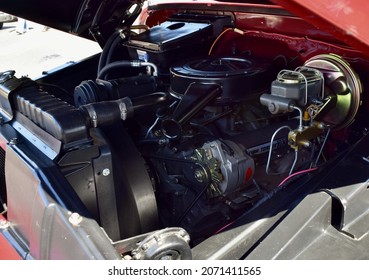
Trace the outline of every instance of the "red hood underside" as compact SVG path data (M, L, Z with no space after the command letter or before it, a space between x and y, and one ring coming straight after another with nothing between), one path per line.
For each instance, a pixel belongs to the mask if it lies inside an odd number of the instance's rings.
M320 29L331 34L348 45L350 45L368 54L369 54L369 30L368 26L369 22L368 18L369 12L369 6L367 1L359 0L321 0L317 1L305 0L271 0L275 3L283 7L287 10L311 23Z
M368 24L369 6L366 0L321 0L317 1L311 0L269 0L294 14L302 18L319 29L332 35L343 42L369 54L369 31ZM118 11L121 15L132 3L144 0L121 0L107 1L91 0L87 1L81 0L67 0L61 1L39 0L28 1L26 0L0 0L0 10L44 24L62 30L72 32L84 36L88 36L88 29L92 23L98 10L104 7L104 11L101 22L110 22L110 16ZM218 5L222 6L223 4L229 6L234 4L243 5L250 3L266 4L268 2L264 0L259 0L239 1L236 0L232 1L218 1ZM180 1L195 6L203 4L206 1ZM112 32L115 26L108 26L105 29L107 33ZM179 3L179 1L157 1L163 3ZM152 3L158 2L154 0Z

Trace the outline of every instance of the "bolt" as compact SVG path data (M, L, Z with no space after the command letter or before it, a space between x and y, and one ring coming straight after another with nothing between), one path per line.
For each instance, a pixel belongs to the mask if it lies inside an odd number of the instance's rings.
M153 133L156 137L160 137L162 134L163 133L159 130L155 130Z
M158 142L159 145L165 145L167 142L167 140L165 139L160 139Z
M83 218L77 213L72 213L70 217L69 218L69 222L74 226L79 226L79 225L81 222Z
M16 145L18 143L18 139L16 138L12 138L11 140L10 138L9 144L12 145Z
M0 229L6 229L9 225L9 223L5 220L0 220Z
M195 178L196 180L201 183L205 181L206 179L206 175L204 171L200 169L195 170L195 174L194 172Z
M103 176L107 176L110 175L110 169L109 168L105 168L104 170L103 168L102 174Z
M94 115L92 115L92 127L96 128L98 124L97 123L97 117L94 113Z

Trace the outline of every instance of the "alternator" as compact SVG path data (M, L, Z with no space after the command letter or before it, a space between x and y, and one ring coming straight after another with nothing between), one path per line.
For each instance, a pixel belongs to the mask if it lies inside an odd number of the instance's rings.
M205 158L203 161L208 167L212 176L212 182L213 188L215 188L222 194L229 194L245 185L245 183L251 179L254 173L254 160L244 152L243 147L231 141L225 140L224 141L216 140L214 141L205 143L201 148L204 152Z

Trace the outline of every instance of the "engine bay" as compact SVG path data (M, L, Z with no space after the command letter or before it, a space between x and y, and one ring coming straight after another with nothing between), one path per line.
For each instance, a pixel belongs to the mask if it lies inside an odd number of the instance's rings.
M362 78L369 61L359 52L346 46L300 36L240 29L231 15L210 13L176 12L160 23L152 26L134 26L128 30L117 30L108 40L89 78L78 79L78 73L71 73L70 77L57 74L34 81L26 77L16 78L13 72L2 73L0 81L9 98L8 120L14 120L14 127L21 135L27 128L44 144L32 144L56 164L89 212L114 242L160 229L181 228L188 234L182 236L191 247L227 229L242 215L246 215L267 201L272 202L275 194L289 187L303 177L313 176L315 172L361 137L367 128L360 121L366 110L364 94L365 82ZM149 252L144 250L134 254L132 258L140 258ZM50 87L50 81L59 85ZM59 89L68 83L67 89Z

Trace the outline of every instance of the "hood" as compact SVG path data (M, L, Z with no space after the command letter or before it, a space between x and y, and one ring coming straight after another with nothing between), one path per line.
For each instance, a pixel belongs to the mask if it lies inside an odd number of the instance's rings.
M331 34L332 35L343 42L356 48L368 54L369 52L369 34L368 23L369 5L361 0L321 0L317 1L305 0L271 0L275 3L283 7L287 10L311 23L319 29Z
M62 1L40 0L0 0L0 10L12 14L61 30L79 35L85 37L91 37L91 34L102 46L104 43L104 37L114 31L123 21L126 26L132 24L145 1L141 0L66 0ZM318 1L304 0L261 0L233 1L225 0L223 1L181 1L179 2L195 5L201 4L201 2L223 2L222 4L227 6L232 5L232 2L241 5L249 3L258 4L263 4L274 3L284 8L290 12L304 19L315 26L319 29L331 34L343 42L369 54L369 30L367 27L367 16L369 13L369 5L364 5L362 0L322 0ZM175 4L179 1L158 1L150 1L150 2L167 5L170 3ZM132 5L136 5L136 9L131 9Z
M91 37L91 35L102 45L104 36L102 34L109 34L124 20L124 25L131 25L136 18L141 9L140 8L144 0L71 0L56 1L48 0L0 0L0 10L16 16L30 20L56 29L86 37ZM137 9L131 8L133 4Z

